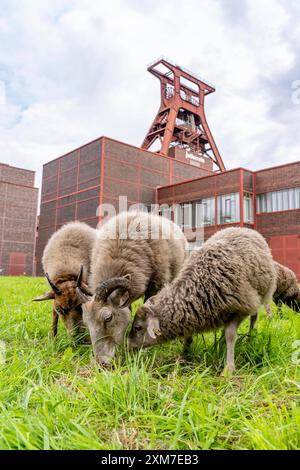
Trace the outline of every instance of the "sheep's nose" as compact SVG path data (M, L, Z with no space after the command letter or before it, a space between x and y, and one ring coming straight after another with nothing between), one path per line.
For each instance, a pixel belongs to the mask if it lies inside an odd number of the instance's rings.
M107 368L112 368L112 364L111 359L110 359L105 356L98 356L97 359L98 364L102 367Z

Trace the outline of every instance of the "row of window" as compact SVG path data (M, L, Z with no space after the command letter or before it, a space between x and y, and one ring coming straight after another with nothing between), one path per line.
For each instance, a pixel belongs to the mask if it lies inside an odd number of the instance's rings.
M300 188L292 188L287 190L275 191L257 195L257 213L270 212L282 211L296 209L300 209Z
M217 223L220 225L234 223L238 223L240 220L240 202L239 193L232 193L230 194L218 196L217 201L217 208L215 206L215 200L213 197L186 203L179 204L174 208L174 219L177 224L184 228L200 227L210 225L214 225L216 216L215 211L217 210ZM246 222L253 223L253 199L251 194L245 193L244 196L244 221ZM172 208L166 205L161 207L161 211L162 215L172 220Z

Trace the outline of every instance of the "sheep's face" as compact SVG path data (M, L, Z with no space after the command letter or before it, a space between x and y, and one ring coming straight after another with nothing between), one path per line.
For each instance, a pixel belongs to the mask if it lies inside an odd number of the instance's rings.
M128 345L129 349L134 349L142 347L148 347L156 344L159 342L161 335L159 321L155 315L151 301L148 300L144 305L139 308L136 314L128 340Z
M130 310L128 307L130 300L129 290L131 285L130 275L109 279L101 283L93 296L85 296L80 289L76 289L81 299L83 312L83 322L88 327L96 360L103 366L110 366L114 355L116 346L123 344L126 331L130 322Z
M87 326L90 333L94 354L96 359L99 364L105 367L110 367L114 355L116 346L123 344L126 331L130 322L130 309L127 307L121 307L116 299L111 297L104 303L96 301L93 297L92 299L82 305L83 313L83 323Z
M78 336L82 337L87 336L87 330L83 323L81 302L76 291L77 283L74 281L65 281L53 286L53 290L32 300L37 301L41 301L53 299L54 303L53 307L54 311L61 320L68 332L73 336ZM89 292L86 285L82 285L81 288L87 293Z
M87 331L82 319L82 308L80 300L76 292L76 282L72 281L67 281L61 285L61 295L55 295L54 304L54 308L55 310L68 332L73 336L83 335L87 333Z

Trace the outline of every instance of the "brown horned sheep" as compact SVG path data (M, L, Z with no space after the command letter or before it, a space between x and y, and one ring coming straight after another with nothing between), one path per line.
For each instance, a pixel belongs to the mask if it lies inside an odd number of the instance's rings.
M43 269L46 277L51 287L50 291L32 300L37 301L54 300L53 308L52 327L53 336L56 336L58 319L60 317L67 330L72 334L82 333L85 329L82 320L82 310L80 300L76 292L77 282L80 272L82 266L84 275L80 277L82 291L87 294L91 293L88 287L88 277L90 272L91 254L96 238L97 231L84 223L78 222L72 222L63 226L50 237L44 250L42 261Z

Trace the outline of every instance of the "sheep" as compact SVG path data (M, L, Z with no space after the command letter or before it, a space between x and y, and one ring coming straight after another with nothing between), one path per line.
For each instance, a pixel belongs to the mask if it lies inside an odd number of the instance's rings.
M173 339L177 337L189 337L193 334L213 330L224 327L227 347L227 365L223 373L233 374L235 370L234 349L238 327L246 317L255 315L260 305L268 302L272 297L275 287L275 268L269 247L263 237L257 232L250 229L232 227L218 232L205 242L201 249L194 251L186 261L176 279L138 309L128 339L128 346L130 350L141 346L146 347Z
M102 366L110 366L113 358L116 346L123 344L126 331L130 322L130 306L132 302L144 295L146 299L155 294L168 282L176 276L184 262L188 247L187 241L182 231L177 225L165 218L160 216L143 212L122 212L105 223L99 230L92 256L91 274L89 280L89 286L94 293L92 297L82 293L79 287L77 291L83 305L83 319L89 330L96 359Z
M96 238L97 231L85 223L77 222L71 222L64 225L50 237L44 250L42 260L43 269L46 277L51 287L50 291L32 300L35 301L42 301L54 299L52 322L52 334L56 337L57 331L58 318L60 317L67 330L73 335L84 332L86 330L82 322L82 311L79 298L76 293L76 287L81 284L81 290L87 294L91 293L88 287L88 277L90 270L91 254ZM83 272L80 277L81 266Z
M282 303L293 309L298 312L300 312L300 294L297 277L293 271L285 266L275 262L277 284L273 299L276 305L278 306Z
M300 293L297 278L293 271L277 262L274 261L275 268L276 274L276 289L273 296L273 300L278 308L282 303L300 313ZM258 317L258 315L251 317L250 324L250 333L254 326ZM272 314L271 309L269 304L266 304L265 307L269 318L272 318Z

